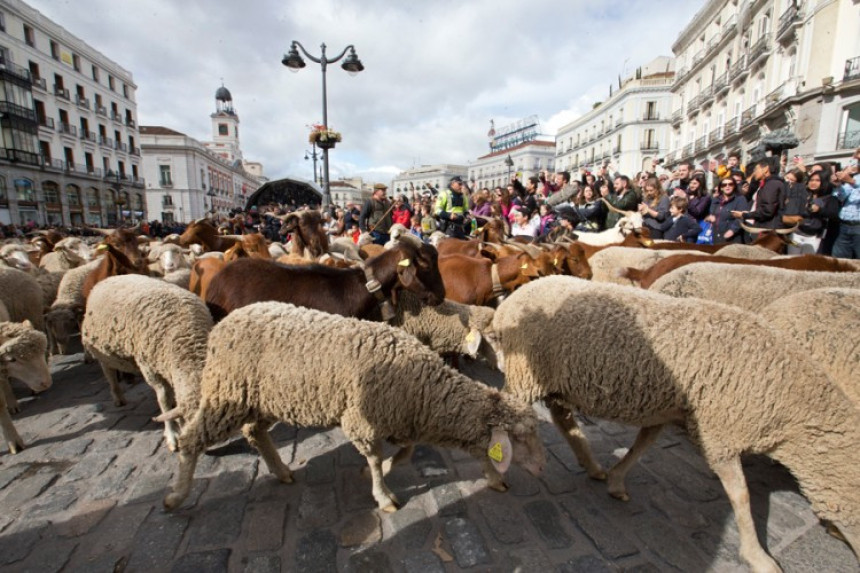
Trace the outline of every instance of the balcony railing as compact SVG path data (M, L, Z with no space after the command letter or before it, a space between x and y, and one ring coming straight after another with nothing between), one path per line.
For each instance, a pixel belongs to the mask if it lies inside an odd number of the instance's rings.
M704 49L700 49L693 57L692 64L694 66L700 62L704 57L705 55L705 51Z
M737 128L738 118L734 117L728 121L724 124L724 137L728 137L732 135L736 132Z
M779 106L779 105L784 98L784 85L782 85L777 88L768 94L765 99L765 113L766 113Z
M786 35L786 33L792 29L793 24L799 21L799 13L797 7L792 3L783 13L780 17L778 26L777 39L780 40Z
M107 117L107 111L106 107L99 105L97 105L95 109L96 114L102 116Z
M706 107L713 104L713 86L708 86L703 89L699 96L700 98L700 107Z
M733 14L725 22L722 27L722 35L724 38L735 31L737 26L737 14Z
M654 141L644 141L640 143L640 151L655 151L659 150L659 144Z
M674 112L671 119L671 123L674 125L681 123L683 116L682 108Z
M0 113L7 114L18 118L22 118L33 122L37 121L36 113L34 110L6 101L0 101Z
M53 118L47 117L39 117L38 120L39 125L46 128L53 130L55 127L55 123Z
M48 158L43 157L43 166L48 169L56 170L60 171L64 169L65 165L63 161L58 159L54 159Z
M713 92L714 96L719 96L724 92L728 90L728 70L714 80L713 88Z
M692 143L684 146L681 157L683 158L690 157L693 155L693 145Z
M846 60L844 76L842 81L850 81L860 79L860 56L847 60Z
M100 136L99 139L99 144L102 146L106 147L113 148L114 144L113 139L102 136Z
M6 60L4 57L0 56L0 73L14 76L20 80L30 83L32 82L29 69L20 66Z
M128 148L127 144L126 143L117 141L115 145L115 149L125 152L127 152Z
M80 138L87 141L96 142L96 134L93 132L86 130L82 129L80 133Z
M707 136L703 136L697 139L695 147L697 152L701 151L707 148Z
M670 166L674 163L676 154L674 152L667 154L665 158L665 164L666 166Z
M129 152L133 155L140 156L140 148L138 147L131 147Z
M688 116L696 115L699 111L699 105L701 101L701 97L697 95L690 100L687 107L687 112Z
M69 90L59 86L54 85L54 92L55 96L68 100L70 100L70 94Z
M674 84L679 84L684 76L688 73L689 69L685 66L676 71L674 80Z
M720 126L710 132L708 139L711 145L715 144L722 140L723 126Z
M742 129L750 125L754 122L756 115L756 105L754 104L742 113L740 124Z
M719 43L722 37L718 34L710 38L707 43L707 51L709 52L715 48Z
M755 65L760 61L770 52L770 34L766 34L758 40L750 51L749 61L751 66Z
M89 99L82 96L78 94L76 94L76 99L75 97L76 104L80 107L87 108L85 109L90 109L90 103Z
M1 159L34 165L39 165L39 155L34 153L12 148L0 148L0 159Z
M112 111L110 116L112 120L122 122L123 118L122 117L118 112Z
M45 78L42 78L33 76L31 79L32 86L42 91L47 91L46 82Z
M129 127L135 127L135 121L131 118L126 118L126 125Z
M848 131L846 130L839 135L837 143L837 149L854 149L860 146L860 130L856 130Z
M733 66L731 70L730 76L730 80L733 84L737 80L741 79L747 75L749 71L748 64L748 59L746 55L743 55Z
M62 134L71 136L76 137L77 135L77 130L76 126L71 125L67 123L63 123L61 122L58 126L58 132Z

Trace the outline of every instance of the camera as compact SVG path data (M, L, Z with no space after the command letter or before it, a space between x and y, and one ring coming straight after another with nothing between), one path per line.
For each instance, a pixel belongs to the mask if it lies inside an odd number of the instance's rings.
M665 160L664 158L661 158L656 161L657 166L658 165L664 164Z

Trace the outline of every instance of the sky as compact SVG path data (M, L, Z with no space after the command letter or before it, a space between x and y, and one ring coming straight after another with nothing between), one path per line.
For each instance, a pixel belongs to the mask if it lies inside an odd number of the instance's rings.
M672 56L671 45L703 4L703 0L529 0L416 1L368 0L135 0L25 0L34 8L132 73L136 86L138 125L169 127L204 142L213 139L210 116L215 110L215 91L223 84L231 93L240 122L240 144L245 159L262 163L266 177L313 179L312 161L304 159L311 125L322 122L322 67L306 58L306 68L294 73L280 63L294 39L319 58L323 42L330 60L351 44L366 69L353 76L340 69L341 62L327 65L328 126L342 133L343 140L330 154L330 178L361 177L367 182L388 181L407 168L444 163L465 165L489 152L487 132L492 118L497 129L537 114L543 133L549 136L609 96L609 86L658 56Z

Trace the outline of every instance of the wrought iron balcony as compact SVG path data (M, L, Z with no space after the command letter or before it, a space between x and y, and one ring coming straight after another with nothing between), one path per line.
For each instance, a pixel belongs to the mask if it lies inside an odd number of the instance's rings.
M36 113L34 110L6 101L0 101L0 113L6 114L18 118L27 120L34 123L37 121Z
M87 108L85 109L90 109L90 103L89 99L82 96L78 94L76 94L75 100L77 105L80 107Z
M800 24L799 12L795 4L791 3L787 9L783 13L780 17L778 26L777 39L779 41L790 38L789 32L793 30L796 24Z
M683 117L683 113L682 109L679 109L674 112L671 119L671 122L673 126L681 123Z
M81 129L80 136L81 140L89 141L94 143L97 141L95 133L90 131Z
M96 114L102 116L107 117L107 110L105 106L97 105L95 110Z
M730 81L734 83L741 80L748 75L749 71L748 60L747 55L743 55L733 66L731 70L730 77Z
M728 78L728 70L714 80L713 89L713 95L717 97L728 91L729 87Z
M0 56L0 76L12 77L16 81L30 83L32 82L30 71L26 68L24 68L6 60L4 57Z
M46 82L45 78L42 78L33 76L31 79L32 86L35 88L45 92L47 91Z
M55 96L65 99L70 101L70 94L69 90L55 84L54 87L54 92Z
M693 143L685 145L682 151L681 158L687 158L692 156L693 154Z
M77 135L77 130L76 126L71 125L67 123L63 123L61 122L58 126L58 131L62 134L71 136L76 137Z
M699 152L705 150L707 147L707 137L706 135L697 139L695 147L696 151Z
M738 118L734 117L728 121L724 125L724 137L728 138L730 136L736 133L737 129L738 122Z
M737 27L737 14L733 14L725 22L722 27L722 35L724 38L731 34L735 32Z
M659 150L659 144L655 141L644 141L640 143L640 151L655 151Z
M113 148L114 144L113 139L102 136L100 136L99 139L99 144L102 146L106 147Z
M123 120L122 116L117 112L113 111L112 111L110 116L112 120L122 122Z
M756 42L750 51L749 61L751 66L754 66L758 63L764 60L764 58L771 52L770 39L770 34L765 34Z
M53 130L55 127L55 123L53 118L47 117L39 117L38 120L39 125L48 129Z
M740 124L741 124L741 128L745 128L753 124L756 116L756 105L754 104L742 113Z
M710 132L708 138L710 145L714 145L723 139L723 126L720 126Z

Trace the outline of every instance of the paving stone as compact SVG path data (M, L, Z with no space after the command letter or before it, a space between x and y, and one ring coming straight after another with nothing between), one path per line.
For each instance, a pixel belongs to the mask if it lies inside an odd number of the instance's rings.
M652 563L648 562L632 566L623 568L623 573L660 573L664 570Z
M566 441L554 423L541 423L538 428L540 437L545 446L550 446L558 444L566 444Z
M98 477L112 464L117 457L115 453L89 453L76 464L67 472L62 475L57 483L66 483Z
M60 459L64 460L72 458L78 458L84 454L90 445L94 442L94 438L84 437L77 438L62 442L49 449L47 456L51 459Z
M244 573L281 573L281 560L279 555L256 555L247 559L247 563L244 569Z
M316 486L314 487L306 487L302 492L297 518L297 527L304 531L333 526L337 522L339 514L335 492L330 486Z
M54 531L61 537L79 537L84 535L104 519L117 502L113 500L99 500L93 501L81 500L63 515L54 520Z
M36 498L50 487L58 477L58 474L53 467L38 467L29 469L18 477L14 482L4 490L2 498L2 503L4 507L20 507L30 500ZM31 469L35 469L34 473Z
M381 523L377 512L373 511L368 511L352 517L344 524L340 531L339 538L340 545L343 547L352 547L374 543L378 542L382 538Z
M112 497L119 497L122 492L131 485L127 478L134 471L135 467L133 464L119 462L109 467L106 471L97 478L87 493L88 499L102 499Z
M517 508L499 496L491 496L478 502L481 513L491 532L498 541L504 544L516 544L523 541L525 534L521 516Z
M117 572L125 571L128 559L125 555L107 554L99 556L75 564L75 556L72 557L72 563L64 569L64 572L72 573Z
M329 453L324 455L314 457L308 463L305 469L305 480L307 484L312 485L332 483L335 478L335 453Z
M56 485L37 498L35 502L29 505L26 510L29 519L47 517L63 511L76 502L79 494L78 489L72 485Z
M29 464L16 464L11 466L0 468L0 491L6 487L29 468Z
M155 474L155 475L144 473L145 474L133 476L131 486L123 497L124 503L151 503L156 502L162 499L171 483L170 476Z
M786 571L832 571L846 572L859 570L857 558L846 544L828 534L823 526L813 526L797 539L779 552L772 556L785 567Z
M96 557L108 553L115 553L130 547L136 533L152 509L149 505L126 506L120 505L113 508L103 520L95 528L92 535L88 536L83 551L79 551L85 559ZM108 502L114 500L102 500Z
M269 502L263 503L250 503L246 508L244 517L245 523L243 530L245 534L245 543L249 551L277 550L283 542L284 532L287 526L286 522L289 506L282 502Z
M231 552L230 548L224 548L206 552L190 553L183 555L175 561L171 569L171 573L199 573L204 571L208 573L212 573L227 572L229 559Z
M228 497L243 494L249 490L256 477L258 464L258 460L254 460L251 464L242 464L241 469L229 471L225 471L216 475L212 481L209 490L213 496L224 497Z
M536 500L525 504L523 508L526 515L537 530L540 536L549 548L554 549L561 549L570 547L573 542L561 522L561 515L553 502L546 500Z
M160 571L166 570L171 562L182 539L183 535L189 524L189 517L172 513L165 513L157 510L152 512L140 527L134 539L128 565L128 571L145 571L149 570Z
M484 540L477 526L470 520L458 517L446 521L444 525L445 536L451 547L458 565L463 568L467 568L490 563L491 559Z
M411 553L402 559L401 562L406 573L445 573L445 569L439 557L432 553L428 552L419 552L415 553Z
M365 457L359 453L351 443L337 449L338 457L338 466L353 466L362 467L367 465L367 461Z
M124 450L123 454L126 458L130 458L139 463L143 460L160 452L162 448L166 451L169 451L164 443L164 436L162 431L157 432L145 432L133 437L132 444Z
M432 488L430 492L438 510L439 515L445 517L454 515L458 516L466 514L466 505L461 495L456 483L447 483Z
M220 498L203 503L195 509L193 519L188 533L189 541L188 545L189 549L200 549L206 547L224 547L229 545L240 535L247 500L242 496Z
M733 568L741 571L746 567L740 562L739 545L736 529L732 533L731 528L725 527L722 532L698 531L691 533L690 537L693 543L706 555L712 558L712 562L710 566L711 570L727 570Z
M0 537L0 564L7 565L20 561L27 557L36 544L40 539L43 533L48 527L48 523L44 521L35 523L19 524L14 525Z
M639 553L637 546L629 540L623 532L604 517L602 513L590 504L584 503L574 498L568 498L560 503L565 512L578 527L604 556L613 560Z
M508 494L520 497L528 497L536 495L540 493L540 481L524 469L513 464L510 469L504 476L505 483L509 486Z
M423 478L430 478L444 476L448 474L448 469L442 456L435 448L425 445L416 445L412 460L412 464Z
M114 452L119 450L123 450L128 447L132 440L132 436L127 433L112 434L101 435L89 446L89 451L93 453Z
M660 520L646 519L642 516L638 516L632 520L631 526L636 535L649 549L674 568L684 571L697 571L704 570L707 564L702 557L696 550L693 544L679 534L666 522Z
M680 497L700 502L712 501L725 495L718 480L708 478L695 471L690 471L692 467L672 455L661 455L648 458L643 457L640 461L646 468L660 478L669 481ZM631 475L635 470L631 470Z
M585 470L579 463L570 447L566 442L562 442L562 443L550 446L547 449L550 454L563 465L573 478L581 474L585 474Z
M547 555L537 547L524 547L510 551L503 563L502 571L521 573L543 571L551 571L553 567L553 563Z
M333 533L327 530L316 530L298 540L295 553L295 565L288 566L288 570L302 571L304 573L330 573L337 569L337 541Z
M349 512L373 508L378 507L372 495L372 484L369 476L362 476L359 468L348 468L340 472L340 482L344 509Z
M49 550L34 550L31 554L21 565L21 569L25 571L32 571L42 573L51 573L61 571L69 561L71 556L78 544L78 540L63 539L59 540L51 540Z
M385 540L395 539L408 551L416 550L424 545L432 530L432 524L425 512L421 509L406 507L392 514L384 514L384 518L386 526Z
M384 573L393 571L389 557L385 553L378 551L364 551L350 556L348 564L347 571L358 573Z
M685 528L692 530L697 530L706 528L709 524L708 520L690 504L679 497L672 491L666 491L659 487L650 489L650 500L651 505L661 512L672 522Z
M559 462L552 458L549 458L542 473L539 478L543 483L551 494L556 495L572 492L576 490L575 482L576 478Z
M585 555L570 560L558 567L558 573L611 573L617 570L595 555Z

